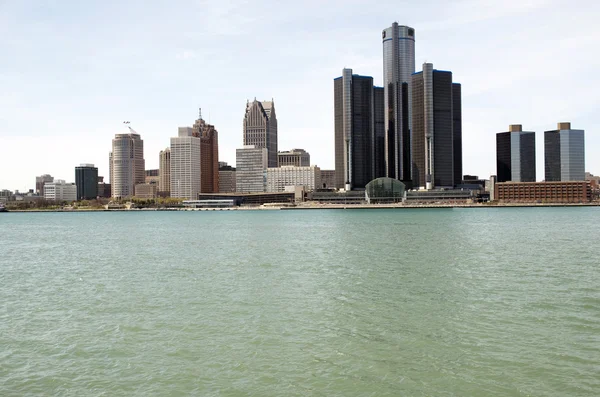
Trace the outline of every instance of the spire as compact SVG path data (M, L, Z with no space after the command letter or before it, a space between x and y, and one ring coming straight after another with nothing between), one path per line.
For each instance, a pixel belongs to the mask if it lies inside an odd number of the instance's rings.
M202 119L201 108L200 106L199 111L199 119Z

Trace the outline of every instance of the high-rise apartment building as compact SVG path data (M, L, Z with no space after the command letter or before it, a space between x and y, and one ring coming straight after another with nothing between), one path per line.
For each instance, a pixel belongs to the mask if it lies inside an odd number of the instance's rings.
M336 188L363 189L367 183L376 177L377 161L376 157L377 149L376 131L375 127L377 118L382 118L383 107L375 106L382 103L380 97L378 101L374 98L384 92L373 87L373 78L368 76L352 75L352 69L343 69L342 76L334 79L335 154Z
M77 187L77 200L94 200L98 195L98 168L91 164L82 164L75 168L75 183Z
M310 166L310 154L303 149L293 149L289 151L282 151L277 153L278 161L278 167L287 166L295 166L299 167Z
M114 198L123 198L135 196L135 185L144 183L145 179L145 164L143 148L143 141L138 133L129 133L127 134L116 134L112 142L112 151L110 154L110 168L111 196Z
M44 194L44 185L47 183L53 182L54 178L50 175L49 174L46 174L36 177L36 193L41 196L45 195Z
M384 29L382 33L383 55L384 112L386 176L404 181L410 180L411 176L412 90L412 82L411 77L415 70L415 30L407 26L401 26L394 22L391 27Z
M200 113L200 118L194 122L193 128L195 136L200 138L201 148L201 154L200 158L201 164L201 193L218 193L219 189L219 176L218 143L218 133L214 126L207 123L202 118Z
M573 130L569 122L559 122L556 130L545 131L544 135L545 157L545 181L585 181L585 134L584 130Z
M190 127L179 127L178 132L178 137L172 137L170 141L170 197L179 198L190 200L196 200L201 190L201 139L194 135L194 130Z
M268 151L268 167L277 167L278 136L277 127L277 120L274 105L274 101L265 101L261 102L256 100L247 103L243 124L243 145L247 146L251 145L260 148L266 148Z
M522 131L522 125L510 125L508 132L496 133L496 151L497 173L497 181L501 183L510 181L515 182L536 182L535 132L529 131Z
M262 192L266 192L266 176L268 164L268 152L266 148L257 147L252 145L249 145L236 150L236 191L241 193Z
M462 177L462 147L454 144L462 141L461 135L462 129L460 86L452 81L452 72L434 70L432 64L425 63L421 72L415 73L412 77L412 123L413 127L412 136L412 187L429 189L452 187L461 183ZM460 168L454 163L460 161Z
M169 147L164 150L160 151L159 156L159 192L168 193L170 192L170 174L171 152Z
M321 187L321 172L319 167L315 166L281 166L283 167L268 168L267 173L267 192L284 192L288 186L304 186L307 191L314 190Z

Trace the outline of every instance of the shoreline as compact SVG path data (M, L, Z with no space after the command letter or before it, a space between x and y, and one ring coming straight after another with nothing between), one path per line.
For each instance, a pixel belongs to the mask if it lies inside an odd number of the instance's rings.
M129 209L106 209L102 208L94 209L89 208L77 209L31 209L9 210L5 213L72 213L95 212L146 212L151 211L166 212L205 211L262 211L285 210L322 210L339 209L343 210L354 209L440 209L467 208L478 208L482 209L497 208L537 208L560 207L600 207L600 202L593 202L591 203L546 203L542 204L534 203L473 204L375 204L303 204L295 206L247 206L216 208L151 208Z

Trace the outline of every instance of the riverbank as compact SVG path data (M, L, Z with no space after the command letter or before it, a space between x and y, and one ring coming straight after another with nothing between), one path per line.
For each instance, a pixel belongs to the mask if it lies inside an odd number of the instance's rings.
M334 204L327 204L310 202L306 202L293 206L282 205L280 206L248 206L217 208L139 208L127 209L123 208L115 209L93 208L71 209L40 209L10 210L9 213L53 213L57 212L64 213L103 212L134 212L157 211L232 211L263 210L267 211L274 210L292 210L355 209L410 209L461 208L513 208L536 207L591 207L600 206L600 202L584 203L529 203L463 204L451 203L445 204L441 203L433 204Z

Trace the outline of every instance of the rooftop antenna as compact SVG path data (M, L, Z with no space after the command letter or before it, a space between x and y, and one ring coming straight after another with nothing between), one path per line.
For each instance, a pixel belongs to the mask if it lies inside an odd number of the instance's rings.
M199 119L202 119L201 108L200 106L199 111Z

